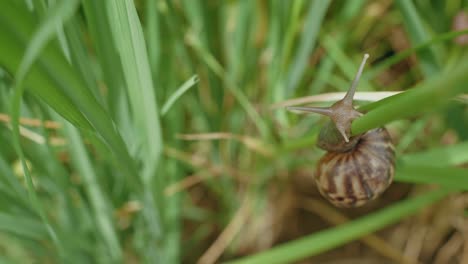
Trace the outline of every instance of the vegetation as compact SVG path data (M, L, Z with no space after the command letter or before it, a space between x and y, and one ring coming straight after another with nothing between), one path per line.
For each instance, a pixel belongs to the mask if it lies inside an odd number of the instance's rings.
M468 85L468 55L463 35L468 33L468 21L462 19L468 3L462 0L436 1L381 0L377 1L186 0L108 1L82 0L53 1L37 0L6 0L0 6L0 260L9 263L210 263L228 261L235 263L286 263L309 259L321 261L349 258L389 260L404 263L457 260L468 257L468 242L460 238L466 224L465 211L468 201L463 191L468 190ZM382 197L363 208L342 210L330 207L318 194L312 180L315 165L323 152L314 146L324 119L317 116L294 115L287 112L285 106L296 104L330 105L336 92L346 91L365 52L371 54L357 93L359 109L367 113L353 122L352 132L356 134L385 125L394 139L398 158L395 183ZM449 254L444 246L449 244L457 250ZM402 92L383 96L379 91ZM363 91L369 92L370 98L363 100ZM366 246L353 241L361 239Z

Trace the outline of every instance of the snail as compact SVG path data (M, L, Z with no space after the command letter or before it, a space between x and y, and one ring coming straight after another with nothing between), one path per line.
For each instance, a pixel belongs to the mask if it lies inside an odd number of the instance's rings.
M318 137L317 146L327 152L318 162L314 177L319 192L329 201L337 207L356 207L361 206L378 197L387 189L393 180L395 163L395 152L390 135L384 127L377 128L355 136L351 136L351 125L354 119L363 114L353 108L353 97L366 61L370 55L365 54L354 80L344 98L338 101L329 107L290 107L286 109L317 113L331 118L321 130Z

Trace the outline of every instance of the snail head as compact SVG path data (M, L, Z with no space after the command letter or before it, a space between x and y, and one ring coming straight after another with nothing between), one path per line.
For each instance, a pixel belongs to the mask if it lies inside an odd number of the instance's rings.
M368 54L365 54L358 71L349 89L344 98L338 101L329 107L287 107L288 110L294 110L315 113L327 116L330 118L331 122L330 122L324 126L320 133L318 143L317 143L320 148L330 151L341 152L347 151L355 145L359 137L351 137L351 124L353 120L362 115L362 114L353 108L353 101L354 95L365 64L369 56Z

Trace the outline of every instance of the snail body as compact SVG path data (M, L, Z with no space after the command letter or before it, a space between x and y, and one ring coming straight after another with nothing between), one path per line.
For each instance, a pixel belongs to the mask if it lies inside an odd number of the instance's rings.
M385 128L378 128L367 132L361 136L353 148L345 152L329 152L322 157L318 163L314 178L319 191L328 200L335 205L341 207L354 207L361 206L379 196L386 190L393 180L395 159L394 148L388 132Z
M351 136L351 125L353 120L362 115L359 111L355 110L352 103L356 87L368 56L366 53L358 72L349 90L343 99L337 102L330 107L289 107L289 109L317 113L328 116L331 120L321 129L317 143L318 147L328 152L319 160L314 177L319 192L329 201L337 207L356 207L361 206L378 197L388 188L393 179L395 163L395 153L391 138L387 130L383 127L374 129L359 135Z

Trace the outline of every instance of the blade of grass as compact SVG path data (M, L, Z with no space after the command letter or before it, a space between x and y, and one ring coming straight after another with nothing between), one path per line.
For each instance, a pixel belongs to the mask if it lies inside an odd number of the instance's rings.
M93 42L93 46L96 50L96 55L102 70L102 76L107 88L107 104L109 111L114 118L116 118L116 122L120 121L118 113L123 108L118 105L120 96L124 91L124 87L123 71L121 65L120 59L117 53L114 43L108 40L112 39L112 34L105 10L106 1L82 0L82 4L91 39Z
M166 102L163 106L161 111L161 115L163 116L169 111L172 106L177 100L180 97L192 87L199 82L198 77L195 75L190 78L184 83L168 98Z
M235 10L227 10L226 13L230 11L235 14L235 29L231 31L226 31L223 37L223 44L227 53L227 60L226 73L231 75L231 78L237 82L241 81L250 62L248 61L247 57L255 57L253 56L249 56L245 53L249 43L251 40L248 28L251 27L254 22L253 18L255 3L254 1L240 1ZM230 18L228 16L225 23L229 23ZM226 9L230 8L229 5Z
M84 188L86 189L89 200L93 209L97 228L107 245L110 258L113 262L117 262L122 259L122 254L119 243L118 238L113 225L111 208L109 208L108 202L101 189L97 180L97 176L90 159L87 153L83 142L76 128L69 124L65 124L65 129L68 136L70 147L72 162L77 171L79 172L84 181Z
M357 71L359 63L353 63L351 59L345 54L345 48L341 48L337 40L326 34L322 39L323 46L326 50L330 57L333 61L341 70L345 74L349 81L351 83L355 77L355 74ZM360 90L374 90L370 83L366 81L361 80L360 85Z
M197 36L196 37L192 31L190 38L190 42L192 46L196 49L199 56L205 62L209 69L215 73L219 78L225 81L227 88L228 88L247 114L252 120L262 135L262 137L266 137L269 133L268 127L265 122L253 106L249 101L247 97L242 90L240 90L237 84L225 70L215 57L204 47Z
M402 153L415 141L419 138L423 130L426 126L429 119L430 118L424 117L411 123L406 130L405 134L398 140L398 143L396 147L396 152L398 153Z
M62 3L60 4L54 5L48 13L47 19L42 22L39 26L33 37L30 42L15 76L18 83L22 84L24 78L32 65L39 56L41 52L44 47L55 35L57 27L59 27L75 13L79 5L79 0L69 0L66 4Z
M66 24L66 30L65 34L66 38L63 42L66 43L66 48L70 51L69 59L67 56L67 59L75 68L78 73L83 77L84 82L89 89L101 105L104 101L103 94L98 86L98 82L96 79L94 68L89 66L93 64L91 58L87 52L87 48L84 44L84 40L82 35L81 35L79 22L78 17L74 17ZM62 44L61 47L63 51L65 48Z
M434 44L447 41L452 40L461 35L467 34L468 30L464 30L460 31L452 31L442 34L435 36L431 39L405 50L395 55L390 57L382 62L376 65L364 73L361 79L363 80L372 79L374 78L383 71L407 58L414 53L423 51L429 48Z
M316 41L326 13L331 2L330 0L324 0L322 1L314 1L310 4L306 19L305 18L304 28L298 49L295 55L286 79L286 86L285 90L289 93L293 92L297 87L301 77L305 71L307 66L307 61L315 46Z
M419 210L434 203L448 195L451 192L445 188L440 190L432 191L419 196L402 201L396 204L367 215L351 222L304 237L291 242L288 242L261 253L231 261L230 264L285 263L294 262L309 256L313 256L344 244L350 241L357 239L394 223L405 217L415 214Z
M107 6L109 20L115 45L120 56L127 90L133 112L133 118L135 121L136 131L139 131L140 143L143 150L141 157L144 161L144 171L142 176L144 181L149 181L154 175L163 147L162 135L160 125L158 110L154 88L142 28L133 2L127 1L110 1Z
M52 7L46 19L41 22L31 40L15 75L15 85L11 110L13 134L13 144L21 162L26 179L28 192L33 206L37 211L58 251L60 256L64 257L65 253L62 244L55 231L52 227L45 213L42 203L37 194L34 186L32 180L20 142L19 127L19 119L21 108L21 104L24 91L24 79L30 68L34 62L39 56L40 52L50 39L54 37L57 27L62 27L63 23L73 15L78 7L79 1L75 0L74 1L62 2Z
M155 77L156 77L159 72L159 65L161 53L161 46L162 42L160 40L161 37L159 12L157 7L158 1L146 1L145 12L146 10L146 31L149 61L150 63L154 81L156 81Z
M285 2L278 1L274 1L271 6L271 16L276 18L272 19L272 23L269 36L269 48L274 55L271 59L268 70L269 84L274 89L268 89L271 93L270 97L273 102L277 102L283 100L288 96L285 87L289 73L288 68L291 61L291 57L295 51L294 42L298 35L302 20L301 14L304 8L307 6L305 1L294 1L290 9ZM276 112L276 119L283 125L287 124L286 114L283 112ZM287 23L281 23L282 21L287 21ZM284 11L289 9L289 13ZM303 35L303 41L305 38Z
M334 60L332 60L328 55L321 60L320 65L315 75L316 77L309 86L308 90L313 94L319 94L324 89L325 85L331 77L335 64ZM342 8L337 16L337 23L341 25L352 25L351 23L352 19L358 15L359 11L363 10L364 0L359 0L357 1L346 1ZM349 37L348 31L350 27L346 27L344 28L340 28L334 35L337 47L343 49L348 41ZM344 91L346 88L343 88Z
M22 203L27 204L28 204L28 199L26 198L27 194L25 190L18 180L19 179L15 176L13 172L3 157L0 156L0 175L2 175L2 180L3 180L7 183L8 187L11 191L16 193L16 196L20 199Z
M156 95L151 74L146 45L143 34L143 30L133 1L109 1L107 5L107 13L114 43L121 60L128 97L132 111L136 134L141 151L138 155L142 162L142 171L140 175L143 186L143 192L140 196L144 204L143 216L145 220L148 240L142 252L149 262L162 262L163 254L160 244L162 237L163 223L161 214L163 214L163 201L154 199L162 195L164 186L155 182L163 183L163 176L157 168L160 164L163 147L163 140L159 117ZM158 245L155 250L154 245Z
M93 95L85 85L81 78L68 63L60 52L60 49L52 43L43 51L44 53L33 67L31 72L25 80L28 85L38 97L43 98L55 109L62 109L66 110L76 108L85 115L87 120L85 124L92 123L91 131L97 131L100 137L107 145L112 150L111 155L118 161L115 165L120 166L121 172L126 175L125 179L131 183L134 178L133 176L137 174L133 162L119 133L116 129L112 121ZM11 2L6 2L0 10L1 17L8 31L12 34L12 38L6 41L14 41L19 46L11 48L20 49L25 46L36 22L30 14L25 10ZM37 86L35 81L44 82L55 89L45 89L48 87ZM58 100L51 101L49 97L60 99L67 98L72 103L67 106L67 100L62 101ZM59 114L66 116L66 112L59 112ZM57 95L57 90L62 94L64 95ZM2 56L8 56L5 51ZM8 64L10 67L15 65Z
M379 127L394 120L406 118L416 115L429 110L434 110L441 105L448 102L454 96L467 90L464 84L468 82L468 63L464 62L452 71L425 81L424 83L408 91L379 101L379 106L361 117L353 121L352 126L352 131L354 135L367 131L373 128Z
M292 4L290 17L289 21L289 25L287 29L283 40L279 40L284 42L284 44L281 50L281 63L279 63L280 69L282 71L286 71L291 58L291 55L294 50L294 42L297 32L300 27L301 16L300 16L305 6L306 2L304 1L294 1Z
M407 29L409 37L415 45L420 44L430 39L431 37L429 33L424 26L424 23L412 1L396 0L395 2L401 12L403 17L403 21ZM434 47L429 48L419 52L420 62L423 72L426 77L429 77L439 72L439 66L437 61L437 57L433 48Z
M3 5L0 11L0 30L3 34L0 34L0 63L8 71L12 74L17 70L24 51L24 47L27 40L28 36L32 30L32 22L27 15L28 14L22 11L10 3ZM75 125L84 129L92 129L92 127L80 111L76 108L71 100L53 84L53 81L49 79L46 73L37 67L34 67L29 70L28 76L25 80L25 84L29 92L40 98L46 102L69 121ZM21 21L14 21L17 17L22 17ZM28 32L27 35L23 33Z
M322 200L308 198L300 201L301 207L306 210L310 211L324 220L336 226L343 224L351 220L343 213L339 209L334 207L330 204ZM406 264L415 264L419 262L411 260L406 256L404 256L400 249L394 246L388 241L376 234L370 234L363 237L359 240L370 248L381 255L397 263Z
M50 39L54 36L56 28L62 26L64 22L72 16L78 7L79 1L75 0L74 1L62 2L52 7L46 19L42 21L32 38L28 46L15 75L15 85L11 110L13 133L13 141L14 147L20 159L25 176L27 184L28 193L34 208L36 209L50 236L61 257L65 257L63 243L58 237L55 230L50 223L45 213L42 203L37 194L28 168L26 164L26 160L20 144L19 123L19 119L23 93L24 93L24 79L29 69L39 55L41 51Z
M25 218L25 216L21 215L12 215L0 212L0 230L5 232L9 232L13 234L21 236L29 239L40 240L46 239L48 235L46 229L44 229L43 223L30 219Z
M424 165L420 165L406 164L407 163L399 165L395 175L395 180L405 182L420 184L438 184L449 188L461 190L468 190L468 169L459 168L453 167L439 167Z
M339 46L339 42L336 38L326 34L321 38L321 42L326 51L330 56L330 58L334 60L334 63L338 66L348 79L352 81L355 77L355 72L357 72L357 68L354 63L345 53L344 49Z
M454 145L441 147L437 148L433 148L427 151L408 154L404 155L401 159L405 164L420 165L427 165L429 160L431 166L454 166L461 165L468 162L468 142L465 141Z

